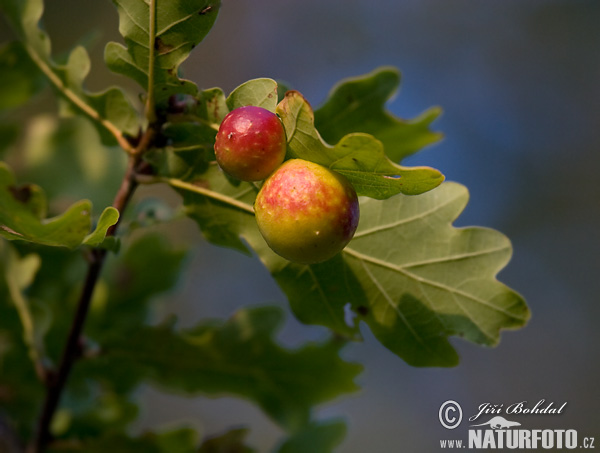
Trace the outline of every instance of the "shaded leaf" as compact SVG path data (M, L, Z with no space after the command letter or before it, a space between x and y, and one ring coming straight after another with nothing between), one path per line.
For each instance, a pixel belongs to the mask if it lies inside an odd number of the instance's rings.
M239 428L228 431L224 434L205 439L197 453L253 453L256 451L245 444L245 439L248 433L248 430L244 428Z
M251 80L244 83L233 90L227 98L227 105L230 111L243 106L257 106L275 112L278 100L277 95L277 84L274 80L265 78Z
M299 158L314 162L341 173L351 182L358 194L378 199L384 199L400 193L413 195L422 193L437 187L445 178L439 171L429 167L406 167L395 164L386 156L382 143L371 135L363 133L354 133L343 136L335 146L331 146L324 142L314 125L314 115L311 107L301 94L295 91L288 91L285 97L278 105L277 112L281 118L286 131L288 143L288 158Z
M39 255L31 254L21 257L10 244L0 241L0 257L4 263L4 275L9 297L14 305L21 321L24 342L28 349L29 354L34 366L39 372L45 357L45 349L43 339L48 330L50 319L48 311L29 300L24 293L25 289L30 286L41 265Z
M58 65L52 60L50 38L38 25L43 13L43 0L0 0L0 5L18 37L22 40L24 48L32 62L45 76L59 93L78 111L84 113L94 124L99 130L104 141L109 144L118 143L126 149L130 146L124 138L123 133L134 135L138 128L138 115L120 89L112 88L100 93L89 93L83 87L83 83L90 70L90 60L86 50L82 47L76 47L70 54L65 65Z
M346 434L346 425L344 421L340 420L332 420L334 421L317 422L313 422L302 430L294 434L281 445L276 453L332 453L337 446L342 442Z
M31 348L27 344L30 340L26 339L22 318L15 306L11 292L10 286L17 286L19 293L28 285L33 278L36 269L36 263L29 257L25 263L19 263L20 259L16 254L11 244L0 239L0 412L21 439L29 438L39 410L39 401L44 397L44 388L40 384L36 373L34 364L26 358L31 354ZM39 325L35 316L33 316L33 340L37 341L43 334L43 325ZM29 304L33 299L29 297L25 300L27 312L31 308ZM12 278L12 283L6 280Z
M202 123L191 122L169 123L164 126L163 133L169 144L163 148L155 150L146 158L156 169L156 174L187 180L205 172L211 160L214 160L214 142L216 130Z
M177 188L178 192L182 195L186 209L186 214L197 221L206 239L217 245L233 248L249 256L251 253L247 246L241 238L241 232L250 227L256 234L260 234L255 224L252 204L256 195L256 188L249 184L242 184L235 186L229 183L224 174L218 167L212 166L201 178L187 183L174 179L169 179L164 181ZM212 194L222 195L223 200L215 199L209 196L204 196L196 191L207 191Z
M233 394L249 399L257 404L270 416L285 428L294 430L307 423L313 406L357 389L353 380L363 367L345 362L337 355L343 343L331 341L318 344L310 343L297 350L285 350L272 339L282 320L282 312L273 306L240 310L226 323L205 322L192 329L177 333L167 326L139 328L124 342L122 336L109 339L104 342L106 366L126 369L133 366L144 371L148 377L162 386L178 391L197 392L210 395Z
M164 104L169 97L176 94L196 94L197 88L193 82L179 78L178 70L181 63L186 59L193 48L204 38L211 28L217 16L220 5L219 0L174 0L157 2L154 43L150 45L150 3L136 0L114 0L118 10L120 22L119 29L125 40L125 46L114 42L108 43L105 49L105 60L110 70L134 79L143 89L148 89L149 70L152 56L154 60L154 81L153 86L158 104Z
M326 102L315 111L315 125L324 140L330 143L336 143L349 133L360 132L371 134L381 141L388 157L394 162L398 162L428 145L440 141L442 134L430 131L429 126L441 114L441 109L436 107L429 109L414 120L406 120L394 117L385 108L385 103L392 98L400 83L400 75L397 69L388 67L381 67L368 74L358 77L343 80L333 88Z
M13 173L4 163L0 162L0 236L12 240L21 240L51 246L62 246L73 249L81 245L90 231L91 225L91 203L86 200L79 201L66 210L62 215L48 219L42 219L45 209L45 197L40 188L34 185L17 186ZM103 236L106 232L99 231L92 234L97 238Z

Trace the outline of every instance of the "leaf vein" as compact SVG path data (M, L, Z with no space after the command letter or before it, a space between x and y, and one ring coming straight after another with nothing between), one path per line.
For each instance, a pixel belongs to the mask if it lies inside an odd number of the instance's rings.
M505 251L511 248L505 244L504 246L488 249L478 251L459 254L446 257L440 257L428 260L417 261L410 263L406 263L402 265L404 269L442 263L472 258L495 253Z
M493 310L501 313L511 318L525 321L526 318L519 317L514 314L507 311L500 307L491 304L481 298L463 291L450 287L442 283L425 278L408 271L402 267L361 253L348 247L343 252L357 259L366 261L378 266L397 272L419 283L439 289L453 295L457 295L473 301Z
M396 306L388 293L380 283L371 271L364 261L362 261L361 265L369 277L373 282L379 291L386 301L388 309L390 308L395 311L398 316L407 328L413 337L421 344L427 347L426 342L422 338L415 330L399 308Z
M379 225L369 229L358 231L354 236L355 239L373 234L383 231L395 228L402 225L426 218L426 217L451 204L463 196L460 194L452 198L450 198L442 204L437 204L429 209L411 217L407 217L392 223Z

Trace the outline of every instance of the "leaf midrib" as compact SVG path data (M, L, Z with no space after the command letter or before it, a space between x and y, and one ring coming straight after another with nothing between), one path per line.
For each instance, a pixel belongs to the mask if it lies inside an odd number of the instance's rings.
M480 298L468 293L438 282L422 277L407 270L402 266L396 265L359 252L347 246L343 253L347 254L361 261L369 263L390 270L394 271L402 275L419 283L445 291L452 295L460 296L482 305L490 309L501 313L510 318L525 322L526 319L509 312L500 307L495 306ZM474 319L470 318L475 324L479 326Z

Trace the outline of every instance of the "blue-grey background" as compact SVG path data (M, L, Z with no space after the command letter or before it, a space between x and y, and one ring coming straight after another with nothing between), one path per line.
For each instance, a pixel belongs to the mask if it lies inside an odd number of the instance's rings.
M397 66L404 74L400 93L388 107L394 114L409 118L436 104L445 111L433 128L444 133L446 139L411 158L409 163L431 165L469 188L472 200L456 225L478 225L496 228L512 238L514 258L498 278L524 295L534 313L526 329L504 332L499 346L491 350L458 340L453 341L461 356L461 365L452 369L413 369L378 344L365 328L365 342L348 346L345 356L366 366L358 380L362 392L323 406L317 414L320 418L344 417L350 429L339 453L437 452L440 439L466 438L466 421L455 431L444 430L438 421L438 408L449 398L461 404L467 418L481 403L550 402L567 405L563 415L511 417L527 428L574 428L582 436L594 436L600 448L600 178L600 2L592 0L482 2L462 0L365 0L295 1L267 0L224 0L215 28L184 66L184 74L204 88L219 86L226 91L255 76L285 80L318 107L337 80L371 71L379 65ZM165 310L181 315L181 325L190 325L207 316L228 317L236 308L250 304L274 303L286 308L286 300L257 260L205 244L191 223L182 222L176 240L196 244L189 269ZM136 430L166 422L186 422L214 435L233 425L252 426L251 443L264 452L272 448L283 433L251 405L232 398L213 399L168 395L148 387L140 392L144 408ZM103 88L108 81L123 82L102 68L102 42L116 38L117 14L110 2L66 0L48 3L46 24L57 50L68 48L75 38L97 30L91 87ZM323 336L323 330L299 325L290 315L281 337L288 345Z

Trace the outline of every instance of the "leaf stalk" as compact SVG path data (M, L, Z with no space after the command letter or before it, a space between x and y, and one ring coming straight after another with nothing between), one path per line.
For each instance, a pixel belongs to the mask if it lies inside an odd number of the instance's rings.
M110 121L103 117L93 108L89 105L74 91L68 87L52 69L46 60L40 56L30 44L24 42L25 49L32 60L44 74L53 86L66 98L92 120L98 123L112 135L114 136L119 146L130 154L133 150L131 145L117 126Z
M250 205L234 198L191 183L186 182L175 178L157 177L138 175L137 177L137 181L142 184L164 183L173 187L200 194L217 201L228 204L253 215L255 214L253 207Z

